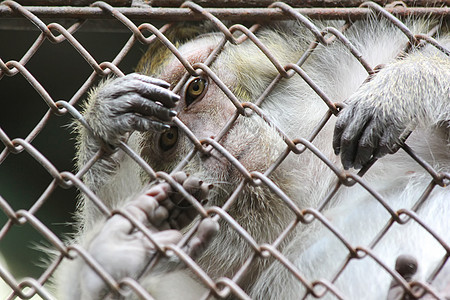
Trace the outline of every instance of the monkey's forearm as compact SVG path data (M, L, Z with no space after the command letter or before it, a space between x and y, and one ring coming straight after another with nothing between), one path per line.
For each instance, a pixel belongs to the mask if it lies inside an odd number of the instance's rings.
M102 86L110 84L112 80L110 79L104 81L101 86L95 89L90 93L83 116L89 128L82 124L77 124L77 130L78 134L77 141L77 169L79 170L85 166L98 152L103 149L103 153L97 162L93 166L92 165L84 176L85 182L91 190L96 191L118 167L120 163L120 155L117 153L113 153L113 146L106 144L110 141L115 141L118 137L109 136L107 129L111 121L105 116L103 111L99 110L101 99L98 99L98 91Z
M83 127L79 129L78 149L77 154L77 166L78 170L84 167L99 151L103 151L100 155L99 159L89 168L83 178L85 182L91 190L95 192L107 181L111 174L115 173L120 164L123 155L118 151L114 152L109 152L106 150L102 150L102 142L98 139L92 136L88 129Z
M84 299L89 300L95 299L95 294L86 295L83 291L84 289L83 278L86 274L83 270L86 264L81 256L77 254L76 258L63 260L58 268L54 277L54 283L57 287L57 299L76 300ZM87 249L90 242L100 231L105 220L101 218L101 222L97 222L89 231L84 232L84 234L79 236L79 239L73 241L72 244L77 244L84 249ZM74 251L70 254L76 254Z
M423 54L417 53L403 59L392 64L381 70L379 74L370 82L360 88L352 98L357 100L360 96L365 95L367 99L358 99L366 103L373 110L379 110L381 114L379 117L382 118L386 116L390 116L390 121L405 124L429 126L450 119L450 58L443 55Z

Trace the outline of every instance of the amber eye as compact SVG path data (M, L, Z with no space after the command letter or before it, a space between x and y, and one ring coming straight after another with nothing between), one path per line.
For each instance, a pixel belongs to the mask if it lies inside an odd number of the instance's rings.
M163 151L167 151L171 149L176 145L178 138L178 131L177 127L172 127L160 135L159 145L160 147Z
M186 90L186 94L185 98L186 106L188 106L203 95L206 89L207 85L207 81L204 79L200 77L193 79L188 85Z

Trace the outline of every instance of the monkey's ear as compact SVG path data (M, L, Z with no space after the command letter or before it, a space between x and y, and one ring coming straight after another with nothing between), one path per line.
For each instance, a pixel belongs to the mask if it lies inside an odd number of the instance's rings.
M161 41L157 40L150 44L147 50L141 58L136 68L136 72L151 76L153 76L160 73L167 63L171 53ZM188 41L200 35L213 31L213 26L208 26L204 23L182 22L171 27L164 33L165 37L169 39L177 48Z

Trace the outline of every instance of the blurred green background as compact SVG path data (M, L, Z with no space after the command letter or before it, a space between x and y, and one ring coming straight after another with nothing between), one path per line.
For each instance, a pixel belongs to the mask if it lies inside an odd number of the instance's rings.
M41 84L55 101L62 100L68 101L82 85L92 72L91 68L71 45L66 41L55 45L46 40L43 45L25 66ZM0 126L10 138L25 138L33 129L48 110L48 106L21 74L10 77L4 76L0 81ZM14 210L29 209L47 188L53 179L26 151L19 154L10 154L0 165L0 196L10 204ZM40 245L50 245L32 226L27 224L22 226L13 226L4 238L0 240L0 251L5 258L9 268L16 278L31 277L38 278L42 273L46 255L36 248ZM59 171L74 171L73 163L74 153L74 136L68 126L72 121L71 115L52 116L48 124L32 143ZM131 33L117 21L88 21L74 36L93 56L98 63L112 60L130 37ZM77 190L73 188L66 190L59 187L35 214L41 221L60 237L70 234L73 230L70 224L76 203ZM4 62L12 60L19 61L39 35L39 31L30 25L28 21L0 18L0 59ZM119 66L124 73L130 73L146 47L137 43ZM0 208L0 224L2 229L8 218ZM4 150L4 146L0 141L0 151ZM50 20L44 20L47 25Z

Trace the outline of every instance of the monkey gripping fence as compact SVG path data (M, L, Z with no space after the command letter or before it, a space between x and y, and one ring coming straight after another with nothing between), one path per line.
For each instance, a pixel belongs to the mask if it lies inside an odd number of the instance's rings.
M175 118L176 125L187 133L194 146L190 154L176 169L180 169L197 152L208 146L218 149L243 175L243 181L222 207L200 208L202 215L221 218L248 242L253 251L233 278L212 279L182 250L182 246L194 232L189 232L180 244L166 247L156 246L162 256L166 250L179 257L199 280L211 290L205 297L225 298L231 295L237 298L246 299L250 298L238 285L241 275L247 271L255 260L271 258L284 265L287 270L305 286L307 293L320 299L327 292L343 298L334 283L351 260L369 257L392 276L394 282L405 290L409 296L427 293L430 299L440 299L441 295L433 286L433 281L450 255L450 246L421 221L416 212L437 185L448 189L450 174L437 172L425 161L416 155L406 144L401 147L430 174L429 184L412 209L402 209L395 211L387 205L380 194L362 177L375 161L366 166L356 174L344 171L339 166L335 165L313 145L314 138L329 119L338 113L341 104L333 102L308 76L301 67L318 44L343 43L369 73L373 74L376 68L368 63L345 37L345 31L351 24L350 20L365 16L370 11L374 11L400 28L409 39L409 45L431 44L449 56L449 51L433 39L434 31L424 35L413 35L405 25L394 16L434 14L448 20L450 9L441 3L440 7L407 7L405 3L399 2L384 8L372 2L347 1L351 4L362 4L358 7L328 8L294 8L285 3L275 2L264 8L204 8L192 2L184 2L178 7L163 7L150 9L144 5L139 7L113 7L105 2L96 2L88 7L64 7L24 6L10 0L0 3L0 16L22 18L30 22L42 32L20 61L12 60L5 62L0 58L0 77L21 74L50 108L26 138L10 139L5 131L0 128L0 139L5 147L0 154L0 166L9 157L25 151L43 167L53 178L48 188L29 209L15 211L9 202L0 195L0 207L8 219L0 230L0 241L15 227L28 223L58 252L57 259L49 265L39 278L16 279L4 265L0 265L0 276L11 289L8 300L16 297L27 299L37 295L45 299L53 299L52 292L45 285L62 261L80 256L101 276L114 293L124 293L126 289L145 299L152 299L135 278L124 278L116 281L96 263L86 250L77 245L68 246L39 219L34 215L58 186L64 188L74 188L83 193L107 215L114 214L81 182L82 175L101 157L101 150L83 167L75 174L57 169L32 143L55 115L70 115L87 126L76 105L98 77L103 77L112 72L118 76L124 76L123 72L117 67L135 43L150 44L158 39L173 52L186 68L189 74L195 74L197 69L203 70L225 93L236 107L235 115L216 138L199 140L179 119ZM260 104L281 78L300 75L317 93L330 109L309 137L290 138L280 128L276 128L286 143L286 150L265 173L249 172L229 153L217 143L237 119L243 116L245 111L252 111L266 121L271 122L259 108ZM185 20L210 20L223 34L223 39L213 54L219 52L226 43L240 43L246 39L251 39L275 66L280 73L255 103L239 103L232 93L208 67L211 59L202 64L191 65L177 51L165 37L164 32L175 22ZM394 223L402 224L416 222L438 241L446 251L441 263L426 282L406 281L392 266L384 264L371 250L383 237ZM329 229L347 248L349 253L338 272L328 280L307 281L299 270L279 251L278 246L299 223L308 224L316 219ZM356 184L362 186L378 201L384 206L390 217L386 219L386 226L367 247L356 247L348 242L320 212L331 201L338 190ZM267 185L297 216L272 244L259 244L226 211L247 184ZM70 100L55 101L27 68L27 63L39 49L45 39L55 44L66 41L74 47L92 69L92 73ZM300 210L268 177L288 155L300 155L305 151L310 151L319 157L336 175L336 185L319 206ZM258 30L259 25L254 25L249 28L239 25L226 26L222 21L241 21L244 19L255 24L264 20L296 19L313 33L316 39L298 62L282 66L253 33ZM115 19L129 29L131 37L112 61L99 63L72 34L91 18ZM161 172L156 172L124 143L121 148L136 161L152 178L163 178L174 184L170 176ZM341 28L328 28L322 31L304 17L346 19L345 25ZM56 17L60 19L78 18L70 27L66 28L57 23L45 24L43 18ZM158 29L147 22L138 26L130 19L166 21L165 25ZM133 218L124 214L130 221L140 227ZM235 32L240 32L240 36L236 38ZM143 33L152 33L147 38Z

